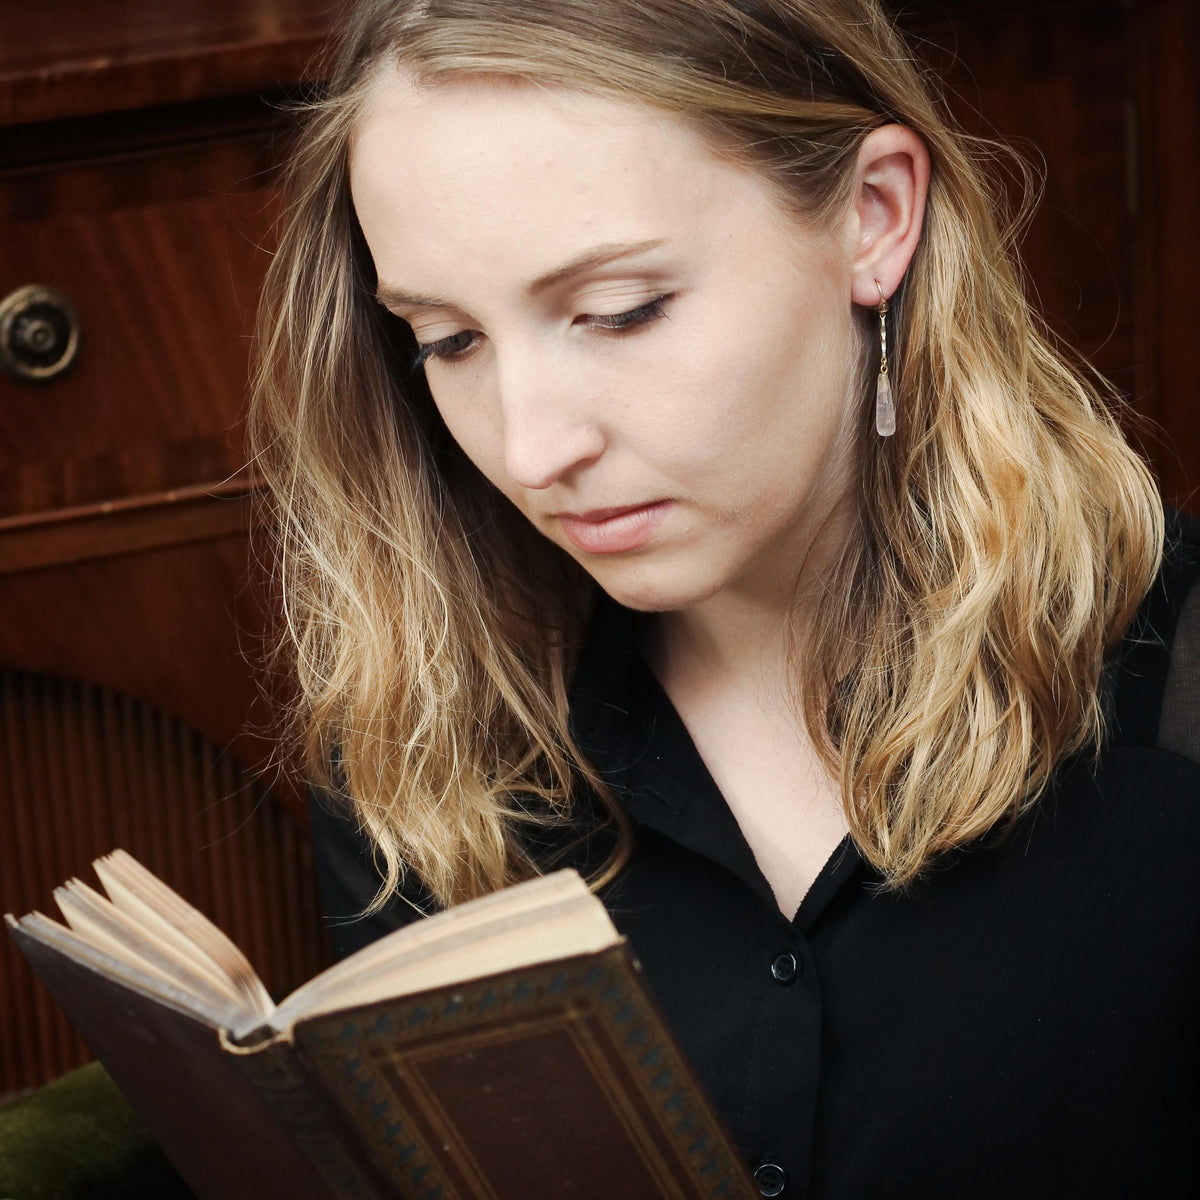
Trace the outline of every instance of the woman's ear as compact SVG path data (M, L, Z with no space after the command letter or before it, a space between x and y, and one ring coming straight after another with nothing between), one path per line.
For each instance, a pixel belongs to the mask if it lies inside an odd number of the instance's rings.
M878 306L881 288L884 298L890 297L902 281L920 239L931 165L927 148L918 134L906 126L894 124L873 129L864 139L858 154L854 197L851 209L852 249L852 302L865 306Z

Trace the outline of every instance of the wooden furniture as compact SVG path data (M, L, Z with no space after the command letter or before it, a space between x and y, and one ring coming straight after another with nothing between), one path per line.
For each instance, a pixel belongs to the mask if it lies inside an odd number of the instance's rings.
M251 560L246 539L256 482L242 436L250 332L272 219L276 105L316 55L330 19L325 4L284 0L127 4L94 8L66 0L5 6L0 14L0 298L28 285L49 285L72 301L81 325L79 356L63 375L38 383L0 376L0 663L85 678L156 702L262 767L270 757L266 741L249 733L248 716L258 720L252 660L264 629L261 590L244 586Z
M241 441L250 327L274 212L279 102L301 79L319 74L318 50L338 19L337 0L127 0L118 6L45 0L0 6L0 300L33 284L62 294L79 317L78 355L63 375L34 382L0 374L0 663L11 688L0 766L11 781L0 795L0 885L4 905L22 910L47 903L47 881L66 877L134 830L118 784L80 807L78 783L56 791L63 778L94 775L94 761L71 749L67 714L136 708L146 729L169 722L175 739L202 738L192 764L218 760L245 765L234 792L270 785L273 738L256 668L272 611L254 539L255 473ZM1023 140L1046 160L1046 198L1024 241L1031 281L1052 326L1094 358L1163 433L1140 432L1170 500L1192 506L1200 472L1200 416L1192 398L1199 365L1190 319L1200 272L1200 230L1191 212L1200 189L1200 77L1194 69L1200 6L1180 0L894 0L904 26L924 40L920 53L953 83L954 107L970 129ZM185 890L195 884L214 794L178 794L182 776L157 795L156 836L200 839L150 863ZM34 1023L27 1040L45 1050L0 1059L0 1094L36 1083L80 1058L60 1029ZM69 310L44 295L32 297L22 335L35 369L53 365ZM219 912L249 911L256 858L231 856L210 899ZM19 965L0 957L0 1027L34 1004ZM57 689L62 728L27 754L36 690ZM274 861L288 866L288 887L307 886L304 853L275 825ZM142 738L142 770L161 770L163 749ZM295 904L294 927L316 944L313 913ZM291 987L309 963L281 964L274 984ZM304 826L296 795L283 794L278 810ZM25 869L36 845L39 871Z
M269 705L262 701L261 659L269 606L252 525L258 482L242 444L249 338L273 215L278 104L304 76L333 20L328 3L311 0L134 0L117 6L43 0L0 7L0 298L36 284L66 298L34 296L15 338L35 367L53 364L70 307L78 319L78 354L65 372L31 380L0 373L0 668L7 668L0 739L0 910L46 907L52 886L116 844L140 844L152 867L224 921L249 950L256 943L272 987L283 992L303 981L322 961L305 818L294 789L274 787ZM29 1087L83 1060L83 1053L5 940L0 958L0 1095Z
M122 846L206 913L234 938L277 999L318 972L324 959L308 834L293 811L220 746L178 718L112 689L25 672L0 671L0 911L26 912L31 904L58 915L48 903L53 890L73 873L98 886L89 862L114 847ZM22 959L14 942L5 935L0 942L0 999L6 1019L0 1021L0 1098L60 1074L88 1058L85 1046Z

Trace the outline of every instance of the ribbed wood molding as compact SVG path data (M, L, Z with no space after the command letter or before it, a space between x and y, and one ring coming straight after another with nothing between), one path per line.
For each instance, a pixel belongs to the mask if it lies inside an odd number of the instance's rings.
M291 811L211 741L172 716L111 690L43 675L0 671L0 910L21 914L36 907L57 917L52 889L74 874L97 886L90 861L117 846L128 850L214 920L243 948L277 999L311 977L327 961L319 923L308 835ZM8 935L0 935L0 1098L34 1087L87 1060L91 1056L28 968Z
M101 559L239 534L252 526L255 498L264 492L262 480L239 478L61 509L0 518L0 575Z

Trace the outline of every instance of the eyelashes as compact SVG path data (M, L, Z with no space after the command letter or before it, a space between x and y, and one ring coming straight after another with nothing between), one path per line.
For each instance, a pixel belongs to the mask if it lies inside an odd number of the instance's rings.
M633 327L646 324L665 316L665 306L671 296L663 295L647 303L623 313L610 315L588 316L587 323L595 328L617 332Z
M627 333L647 325L666 316L666 305L673 297L669 294L664 294L642 305L618 314L589 314L581 319L584 324L598 331L615 334ZM421 369L430 359L452 363L467 358L477 343L478 334L468 329L428 343L419 344L412 366L414 372Z
M436 359L453 361L464 356L469 350L476 335L468 330L429 343L419 344L417 353L413 361L413 371L420 370L429 359Z

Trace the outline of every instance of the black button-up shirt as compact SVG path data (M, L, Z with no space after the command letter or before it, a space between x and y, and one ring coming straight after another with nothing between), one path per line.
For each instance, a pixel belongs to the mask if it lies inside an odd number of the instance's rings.
M614 788L637 825L631 864L602 896L617 927L631 941L652 991L747 1160L763 1195L851 1200L1200 1196L1200 765L1155 744L1172 632L1189 588L1200 573L1200 552L1192 541L1180 547L1112 674L1115 735L1098 764L1081 760L1065 765L1046 794L1016 826L954 853L903 895L884 891L849 839L837 847L794 915L781 913L752 852L676 712L635 648L634 615L602 603L574 683L571 719L580 745ZM342 923L372 896L378 880L351 824L315 807L315 834L327 914ZM346 953L412 917L399 902L375 918L333 927L338 951Z

